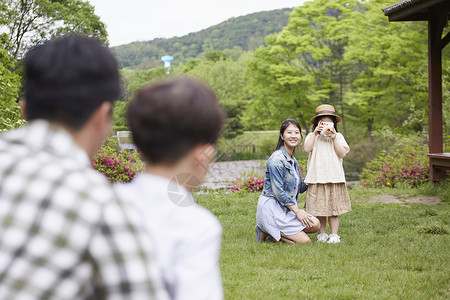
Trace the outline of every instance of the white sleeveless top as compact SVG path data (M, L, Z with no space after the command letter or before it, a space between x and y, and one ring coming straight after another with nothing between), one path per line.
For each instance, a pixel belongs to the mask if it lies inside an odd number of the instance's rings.
M312 133L309 133L305 139L305 143L312 138L316 139L312 150L309 154L307 165L307 174L304 181L307 184L314 184L319 183L323 184L328 183L346 183L342 162L343 164L343 159L339 157L334 149L333 143L330 138ZM337 133L335 142L340 143L345 149L347 154L350 150L350 149L344 137L341 133Z

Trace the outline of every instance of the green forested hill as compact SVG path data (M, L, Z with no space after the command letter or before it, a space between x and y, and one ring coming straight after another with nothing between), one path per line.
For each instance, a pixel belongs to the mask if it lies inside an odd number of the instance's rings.
M136 42L111 48L119 59L121 67L125 67L135 69L146 69L162 65L160 58L164 55L170 55L174 56L174 64L184 63L188 60L196 57L203 52L214 50L218 50L233 49L234 52L238 53L242 51L253 50L260 46L265 44L265 37L270 34L280 32L283 27L287 25L290 9L281 9L276 10L260 12L230 19L224 22L195 33L191 33L185 36L165 39L160 38L145 42Z

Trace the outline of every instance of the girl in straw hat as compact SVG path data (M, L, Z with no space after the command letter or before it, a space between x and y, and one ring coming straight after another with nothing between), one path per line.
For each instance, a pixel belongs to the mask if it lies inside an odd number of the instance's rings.
M309 120L314 124L312 128L312 132L307 135L303 148L304 151L309 154L307 165L307 175L304 180L308 187L306 197L305 208L307 212L315 216L319 219L321 225L320 232L317 237L318 241L332 243L340 243L340 238L338 234L339 221L338 216L344 213L351 211L351 204L347 190L344 172L342 164L344 158L350 149L343 135L337 131L337 123L343 119L335 113L334 106L325 104L317 107L315 115ZM331 231L330 236L326 232L327 218Z

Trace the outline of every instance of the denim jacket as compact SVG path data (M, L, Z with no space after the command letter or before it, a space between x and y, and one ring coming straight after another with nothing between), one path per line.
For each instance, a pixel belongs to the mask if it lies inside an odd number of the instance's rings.
M275 151L270 157L267 162L266 172L263 191L263 195L265 196L274 198L283 206L297 205L298 193L302 193L306 191L308 186L303 181L300 174L300 169L297 160L293 157L291 158L288 154L284 146L283 145L280 149ZM294 173L296 171L300 180L297 193L295 193L295 177Z

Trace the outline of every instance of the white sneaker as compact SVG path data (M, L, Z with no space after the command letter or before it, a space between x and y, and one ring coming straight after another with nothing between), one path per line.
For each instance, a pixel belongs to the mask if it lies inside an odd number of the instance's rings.
M317 241L320 242L327 242L328 238L328 234L324 233L321 233L317 235Z
M340 243L340 236L339 236L336 234L330 234L329 237L329 239L327 243L333 244Z

